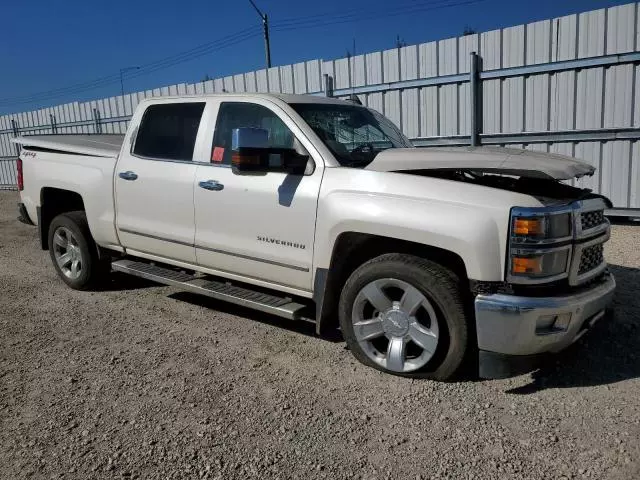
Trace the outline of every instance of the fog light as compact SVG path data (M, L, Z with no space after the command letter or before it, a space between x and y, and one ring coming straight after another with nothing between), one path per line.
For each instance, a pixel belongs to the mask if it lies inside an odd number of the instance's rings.
M517 257L513 257L512 262L512 273L517 274L535 274L537 275L542 273L542 258L540 257L529 258Z
M558 315L547 315L539 317L536 323L536 335L544 335L565 332L568 328L571 318L571 312Z
M558 315L557 314L556 319L553 325L553 330L565 331L567 330L570 323L572 314L570 313L563 313L565 314Z
M551 251L536 252L532 253L524 249L511 249L511 277L524 277L529 280L542 279L559 276L567 271L567 267L570 251L570 247L561 247Z

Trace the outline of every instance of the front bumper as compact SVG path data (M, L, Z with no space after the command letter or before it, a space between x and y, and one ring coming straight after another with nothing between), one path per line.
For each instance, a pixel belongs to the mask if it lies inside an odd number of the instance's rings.
M499 378L527 371L536 366L547 354L559 352L577 340L597 321L605 315L605 311L612 301L616 284L613 276L607 272L598 283L583 291L571 295L555 297L524 297L501 294L477 295L475 302L475 312L480 365L480 376L484 378Z

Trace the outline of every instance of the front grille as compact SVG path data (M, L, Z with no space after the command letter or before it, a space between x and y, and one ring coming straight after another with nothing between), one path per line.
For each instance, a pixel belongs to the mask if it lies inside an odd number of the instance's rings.
M512 230L509 242L509 259L505 278L511 288L517 288L521 285L559 286L557 282L566 282L569 288L579 287L587 284L602 273L606 268L603 252L603 244L607 242L610 236L610 224L604 214L607 204L604 198L594 197L577 200L566 205L527 208L519 207L512 209L511 217L545 217L545 231L548 235L543 239L530 239L521 243ZM570 258L564 265L564 269L557 268L553 270L554 274L546 277L519 275L511 272L514 255L523 253L536 255L562 251L569 251ZM563 217L563 222L569 223L566 235L558 236L554 228L549 228L549 217ZM480 294L484 293L481 288L475 293Z
M576 221L575 230L577 234L569 278L569 282L573 285L583 284L601 271L606 264L603 253L603 244L609 239L609 224L604 214L605 204L602 199L589 199L581 202L579 214L574 217ZM584 240L596 236L592 240L586 241Z
M595 210L593 211L585 212L581 214L581 226L583 231L593 228L605 223L604 210Z
M602 243L585 248L582 252L578 271L578 275L582 275L596 268L604 262L603 247Z

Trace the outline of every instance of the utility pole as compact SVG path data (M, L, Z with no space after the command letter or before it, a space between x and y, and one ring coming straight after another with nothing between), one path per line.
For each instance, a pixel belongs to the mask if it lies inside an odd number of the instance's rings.
M271 58L269 36L268 17L266 13L263 14L252 0L249 1L256 11L262 20L264 35L266 61L267 68L271 68Z
M405 43L405 40L398 35L397 34L396 41L396 48L400 48L405 47L408 45L406 41Z
M121 91L121 95L124 96L124 94L123 73L124 73L131 70L137 70L141 68L138 66L134 66L130 67L120 68L120 75Z

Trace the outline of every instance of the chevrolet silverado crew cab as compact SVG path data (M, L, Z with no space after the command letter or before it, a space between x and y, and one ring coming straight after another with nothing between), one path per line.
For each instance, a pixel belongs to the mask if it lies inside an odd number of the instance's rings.
M449 379L465 364L476 366L481 377L494 378L529 370L541 356L565 349L606 313L616 286L602 256L611 229L603 211L612 205L606 198L561 181L593 174L592 166L568 157L502 148L417 149L389 120L373 110L342 100L311 96L256 94L224 94L148 99L139 103L125 135L56 135L20 137L19 183L21 220L38 226L42 248L49 251L56 272L71 289L89 289L106 276L112 269L295 320L314 320L319 335L339 328L352 354L365 365L397 375Z

